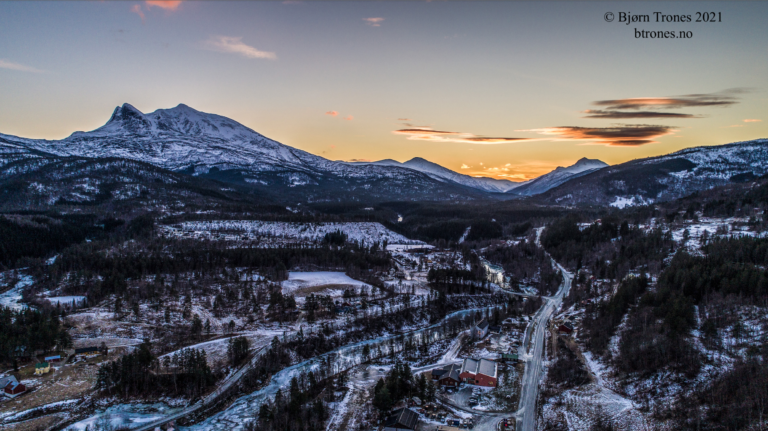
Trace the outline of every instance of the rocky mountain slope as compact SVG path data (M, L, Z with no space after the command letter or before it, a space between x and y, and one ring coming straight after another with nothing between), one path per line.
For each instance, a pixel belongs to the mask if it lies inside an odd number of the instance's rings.
M617 207L651 203L679 198L700 190L706 190L718 186L736 182L745 182L768 173L768 138L719 146L697 147L683 150L663 156L636 160L598 170L568 181L540 196L541 201L566 205L611 205Z
M512 190L511 193L526 196L541 194L570 180L596 171L610 165L599 160L583 158L573 165L568 167L558 167L554 170L548 173L522 184L518 187Z
M0 157L7 161L28 157L48 156L98 158L120 158L145 162L164 169L236 183L289 189L284 197L312 200L337 200L339 192L347 193L346 199L416 199L439 200L469 199L481 196L481 192L457 184L438 181L418 171L390 166L359 166L336 162L276 142L228 118L195 110L182 104L170 109L160 109L146 115L127 103L116 108L108 122L103 126L91 132L76 132L62 140L35 140L0 134Z

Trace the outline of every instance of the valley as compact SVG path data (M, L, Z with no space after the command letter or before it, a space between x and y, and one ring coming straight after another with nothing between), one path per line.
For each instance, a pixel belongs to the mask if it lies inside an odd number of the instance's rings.
M509 430L760 429L764 426L766 330L768 320L767 140L685 150L666 156L611 166L587 158L523 184L476 180L423 160L365 163L334 162L279 144L229 119L183 106L144 114L127 104L117 108L106 126L53 142L0 135L0 359L5 396L0 403L0 421L4 429L25 430L376 430L394 427L424 431L442 429Z

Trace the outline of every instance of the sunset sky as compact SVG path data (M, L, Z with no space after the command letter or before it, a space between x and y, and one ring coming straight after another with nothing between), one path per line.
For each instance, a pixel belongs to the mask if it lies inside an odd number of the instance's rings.
M0 133L32 138L61 139L78 130L92 130L106 123L115 107L127 102L146 113L184 103L196 109L229 117L275 140L333 160L426 159L466 174L525 180L588 156L613 164L701 145L712 145L768 137L768 2L476 2L440 1L338 2L264 1L244 2L145 1L5 2L0 2ZM619 11L648 15L658 12L696 16L696 12L720 12L722 23L619 23ZM692 39L635 39L636 30L691 31ZM605 22L607 11L615 14L614 22Z

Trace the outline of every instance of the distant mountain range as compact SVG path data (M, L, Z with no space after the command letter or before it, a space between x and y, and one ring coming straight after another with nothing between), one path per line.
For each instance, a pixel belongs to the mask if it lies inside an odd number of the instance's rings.
M558 167L554 170L537 178L533 179L522 184L513 190L513 193L524 196L530 196L543 193L564 183L570 180L599 170L610 165L599 160L582 158L573 165L568 167Z
M662 156L636 160L600 169L572 179L539 195L535 198L551 204L572 205L610 205L616 207L631 205L651 204L655 202L672 200L689 195L694 192L732 183L747 182L768 173L768 138L717 146L695 147Z
M761 140L721 147L704 147L686 150L667 156L635 161L611 167L599 160L582 159L572 166L560 167L549 173L523 183L464 175L421 158L415 158L403 163L388 159L376 162L356 163L332 161L274 141L229 118L201 112L182 104L170 109L160 109L146 115L127 103L116 108L105 125L91 132L76 132L63 140L36 140L0 134L0 167L8 167L10 163L28 159L62 160L68 157L92 159L115 158L141 162L173 172L230 182L279 199L307 201L382 200L456 200L479 199L490 196L509 198L538 196L552 203L583 204L611 204L616 199L640 203L676 196L711 185L765 173L768 160L765 156L766 140ZM13 170L2 173L11 179Z
M350 162L354 165L387 166L400 167L425 173L431 177L441 181L449 181L469 187L493 193L503 193L514 189L525 183L513 182L508 180L483 177L474 177L458 173L442 166L419 157L417 157L402 163L391 159L387 159L373 162Z
M453 183L436 180L422 172L390 166L358 166L336 162L276 142L230 119L217 115L200 112L182 104L170 109L161 109L145 115L128 103L116 108L106 125L90 132L76 132L62 140L35 140L0 134L0 156L7 160L30 157L70 156L92 158L115 157L145 162L164 169L241 184L248 184L267 193L285 198L315 201L369 199L404 199L457 200L480 198L483 192Z

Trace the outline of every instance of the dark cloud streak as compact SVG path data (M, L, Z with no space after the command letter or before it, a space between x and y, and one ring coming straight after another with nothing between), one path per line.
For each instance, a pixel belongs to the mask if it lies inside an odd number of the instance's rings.
M603 119L625 119L648 118L672 118L676 119L680 118L684 119L689 118L702 118L704 117L691 114L648 111L618 111L612 110L608 111L602 110L587 110L582 113L589 114L582 118Z
M565 126L540 129L524 130L541 134L558 136L562 139L567 140L590 140L597 144L601 144L611 146L638 146L653 143L655 143L654 139L672 133L677 129L671 126L655 125L643 125L618 124L611 127L581 127Z

